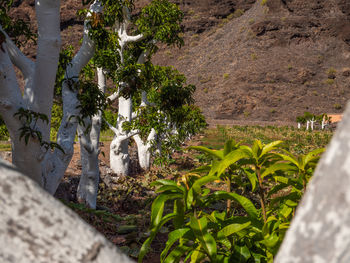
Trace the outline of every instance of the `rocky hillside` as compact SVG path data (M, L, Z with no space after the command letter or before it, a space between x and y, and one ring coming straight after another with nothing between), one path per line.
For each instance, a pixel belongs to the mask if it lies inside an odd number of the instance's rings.
M180 50L162 49L153 62L165 65L173 65L186 75L189 82L197 86L195 97L196 101L207 117L213 119L274 121L294 121L296 116L307 110L315 114L342 112L346 102L350 97L350 2L345 0L192 0L174 0L185 13L184 25L185 33L185 46ZM81 1L73 0L63 0L62 5L62 36L64 43L70 43L76 46L81 35L82 21L75 20L75 12L80 6ZM16 9L13 14L34 21L33 0L18 0ZM27 46L25 50L29 54L34 54L32 46ZM139 0L137 7L142 6L150 0Z

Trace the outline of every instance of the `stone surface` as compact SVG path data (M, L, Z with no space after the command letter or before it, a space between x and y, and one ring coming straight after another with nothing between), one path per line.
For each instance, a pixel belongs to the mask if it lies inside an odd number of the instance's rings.
M296 212L296 215L276 258L275 263L302 263L315 262L323 263L342 262L346 263L350 262L350 132L350 102L345 113L343 119L338 128L330 144L321 159L305 194Z
M90 226L84 222L71 210L56 200L27 177L19 173L12 165L0 159L0 201L1 205L0 214L0 262L12 263L45 262L56 263L97 262L106 263L110 262L127 263L133 262L128 257L119 252L116 247Z

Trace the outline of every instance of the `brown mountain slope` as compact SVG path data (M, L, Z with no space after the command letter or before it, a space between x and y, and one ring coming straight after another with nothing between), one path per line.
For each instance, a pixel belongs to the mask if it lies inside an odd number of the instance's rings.
M341 112L346 102L350 97L350 2L345 0L178 0L173 0L184 12L185 46L180 50L162 50L153 61L163 65L174 65L187 76L189 82L197 86L195 97L196 101L207 117L216 119L249 120L295 120L296 116L306 111L318 114L326 112ZM76 48L81 37L82 21L76 21L75 11L82 6L80 0L61 0L62 38L64 44L73 44ZM17 0L13 15L25 18L34 23L33 0ZM34 58L34 45L30 44L23 50ZM138 0L137 8L151 0Z
M196 101L207 117L218 119L281 120L295 120L296 116L306 111L318 114L326 112L341 112L346 100L350 98L350 5L348 1L284 0L267 0L265 5L259 0L241 16L230 20L223 20L221 24L200 35L193 34L188 44L174 57L175 52L166 51L157 57L157 62L173 65L186 74L189 81L197 86Z

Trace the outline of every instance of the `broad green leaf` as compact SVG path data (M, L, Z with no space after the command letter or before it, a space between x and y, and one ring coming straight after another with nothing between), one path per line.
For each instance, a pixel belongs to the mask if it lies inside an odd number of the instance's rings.
M230 250L232 247L232 245L230 241L224 234L225 233L219 232L217 234L216 241L219 243L223 244L226 248Z
M312 151L305 155L304 164L305 165L306 165L310 162L316 160L320 158L320 154L324 152L326 150L323 148L319 148L321 149L317 149Z
M212 197L216 199L217 200L226 200L231 199L229 200L234 200L240 204L251 218L251 219L256 220L258 219L258 213L255 207L251 201L245 197L242 196L235 193L230 193L223 191L217 191L212 194Z
M295 171L295 168L289 164L285 163L275 163L264 170L264 171L261 175L262 179L263 178L267 176L276 172L277 171Z
M156 190L156 193L161 193L167 191L175 191L181 193L185 192L184 191L184 188L180 186L169 185L165 185Z
M197 263L202 262L203 258L204 260L206 256L200 249L200 246L196 248L193 252L191 256L191 260L190 263ZM186 262L186 261L187 260L183 261Z
M177 187L178 187L177 183L176 182L172 180L171 180L162 179L158 180L154 182L151 183L150 186L165 185L171 185Z
M258 159L261 154L261 153L263 146L260 140L255 140L253 143L252 149L252 153L253 153L255 159L258 160Z
M150 245L153 240L161 227L170 220L175 218L176 214L172 213L167 215L162 218L158 225L154 226L151 230L151 234L150 235L142 245L140 251L138 259L138 262L141 263L145 255L148 251L150 247Z
M272 142L264 146L263 147L262 151L259 157L261 157L265 155L267 153L275 149L276 147L277 146L283 143L283 141L276 141Z
M190 221L190 226L192 229L196 237L200 242L203 248L213 263L214 262L216 261L217 250L217 246L215 240L212 235L208 232L207 223L207 218L205 217L198 219L193 216L191 216Z
M265 245L266 247L271 248L275 247L279 240L278 236L276 234L272 234L272 235L267 236L264 240L259 243L261 243Z
M176 229L180 228L183 226L185 218L185 213L184 200L178 199L179 200L175 200L174 205L174 214L176 214L176 216L173 223L175 228Z
M212 157L220 159L223 159L224 155L223 151L219 150L221 151L216 150L212 150L206 147L202 146L192 146L188 147L188 149L192 149L209 154Z
M297 159L294 157L288 155L277 153L275 154L280 157L284 160L288 161L292 163L297 167L298 167L299 169L300 165Z
M251 225L251 222L248 222L244 224L231 224L221 229L218 233L218 234L221 233L226 237L227 237L246 228Z
M224 159L219 162L217 166L213 167L215 166L213 165L209 175L213 175L217 173L217 176L219 176L231 165L242 159L249 157L249 156L246 152L239 149L238 149L231 152L227 155L224 158Z
M160 256L161 261L162 263L165 259L167 255L169 250L173 245L173 244L181 238L187 233L192 230L188 227L187 228L183 228L177 229L169 233L167 243L166 241L166 245Z
M292 212L293 210L292 208L285 205L280 212L283 217L287 219Z
M177 194L164 194L160 195L153 201L151 211L151 226L154 227L158 225L161 221L163 215L164 207L166 201L175 199L182 198L182 196L183 195L175 193Z
M192 187L195 193L198 194L200 193L200 190L202 186L210 182L212 182L218 179L218 177L214 176L207 175L207 176L202 177L194 182L194 183Z
M248 261L251 257L251 253L248 247L246 246L236 246L234 247L236 254L236 255L233 262L238 263L244 263L248 262Z
M187 246L182 245L184 246L179 246L170 252L170 253L164 261L164 263L170 263L179 262L182 256L189 252L192 248Z
M251 184L252 188L252 192L254 192L256 188L257 180L258 182L257 176L255 172L251 172L247 170L249 169L244 169L245 173L247 176Z

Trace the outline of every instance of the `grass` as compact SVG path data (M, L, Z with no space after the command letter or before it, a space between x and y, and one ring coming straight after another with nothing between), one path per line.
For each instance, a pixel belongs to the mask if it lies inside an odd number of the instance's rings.
M10 142L6 142L8 141L4 142L0 142L0 151L11 151L11 146Z
M268 143L277 140L281 140L285 142L287 148L294 154L304 154L314 149L327 146L332 136L332 132L327 130L325 131L312 131L299 130L293 127L281 127L269 126L265 127L257 126L232 126L234 127L219 126L215 129L209 129L205 131L202 145L214 149L219 149L223 148L224 144L228 139L232 139L237 142L242 141L247 144L251 144L255 139L259 139L264 143Z

